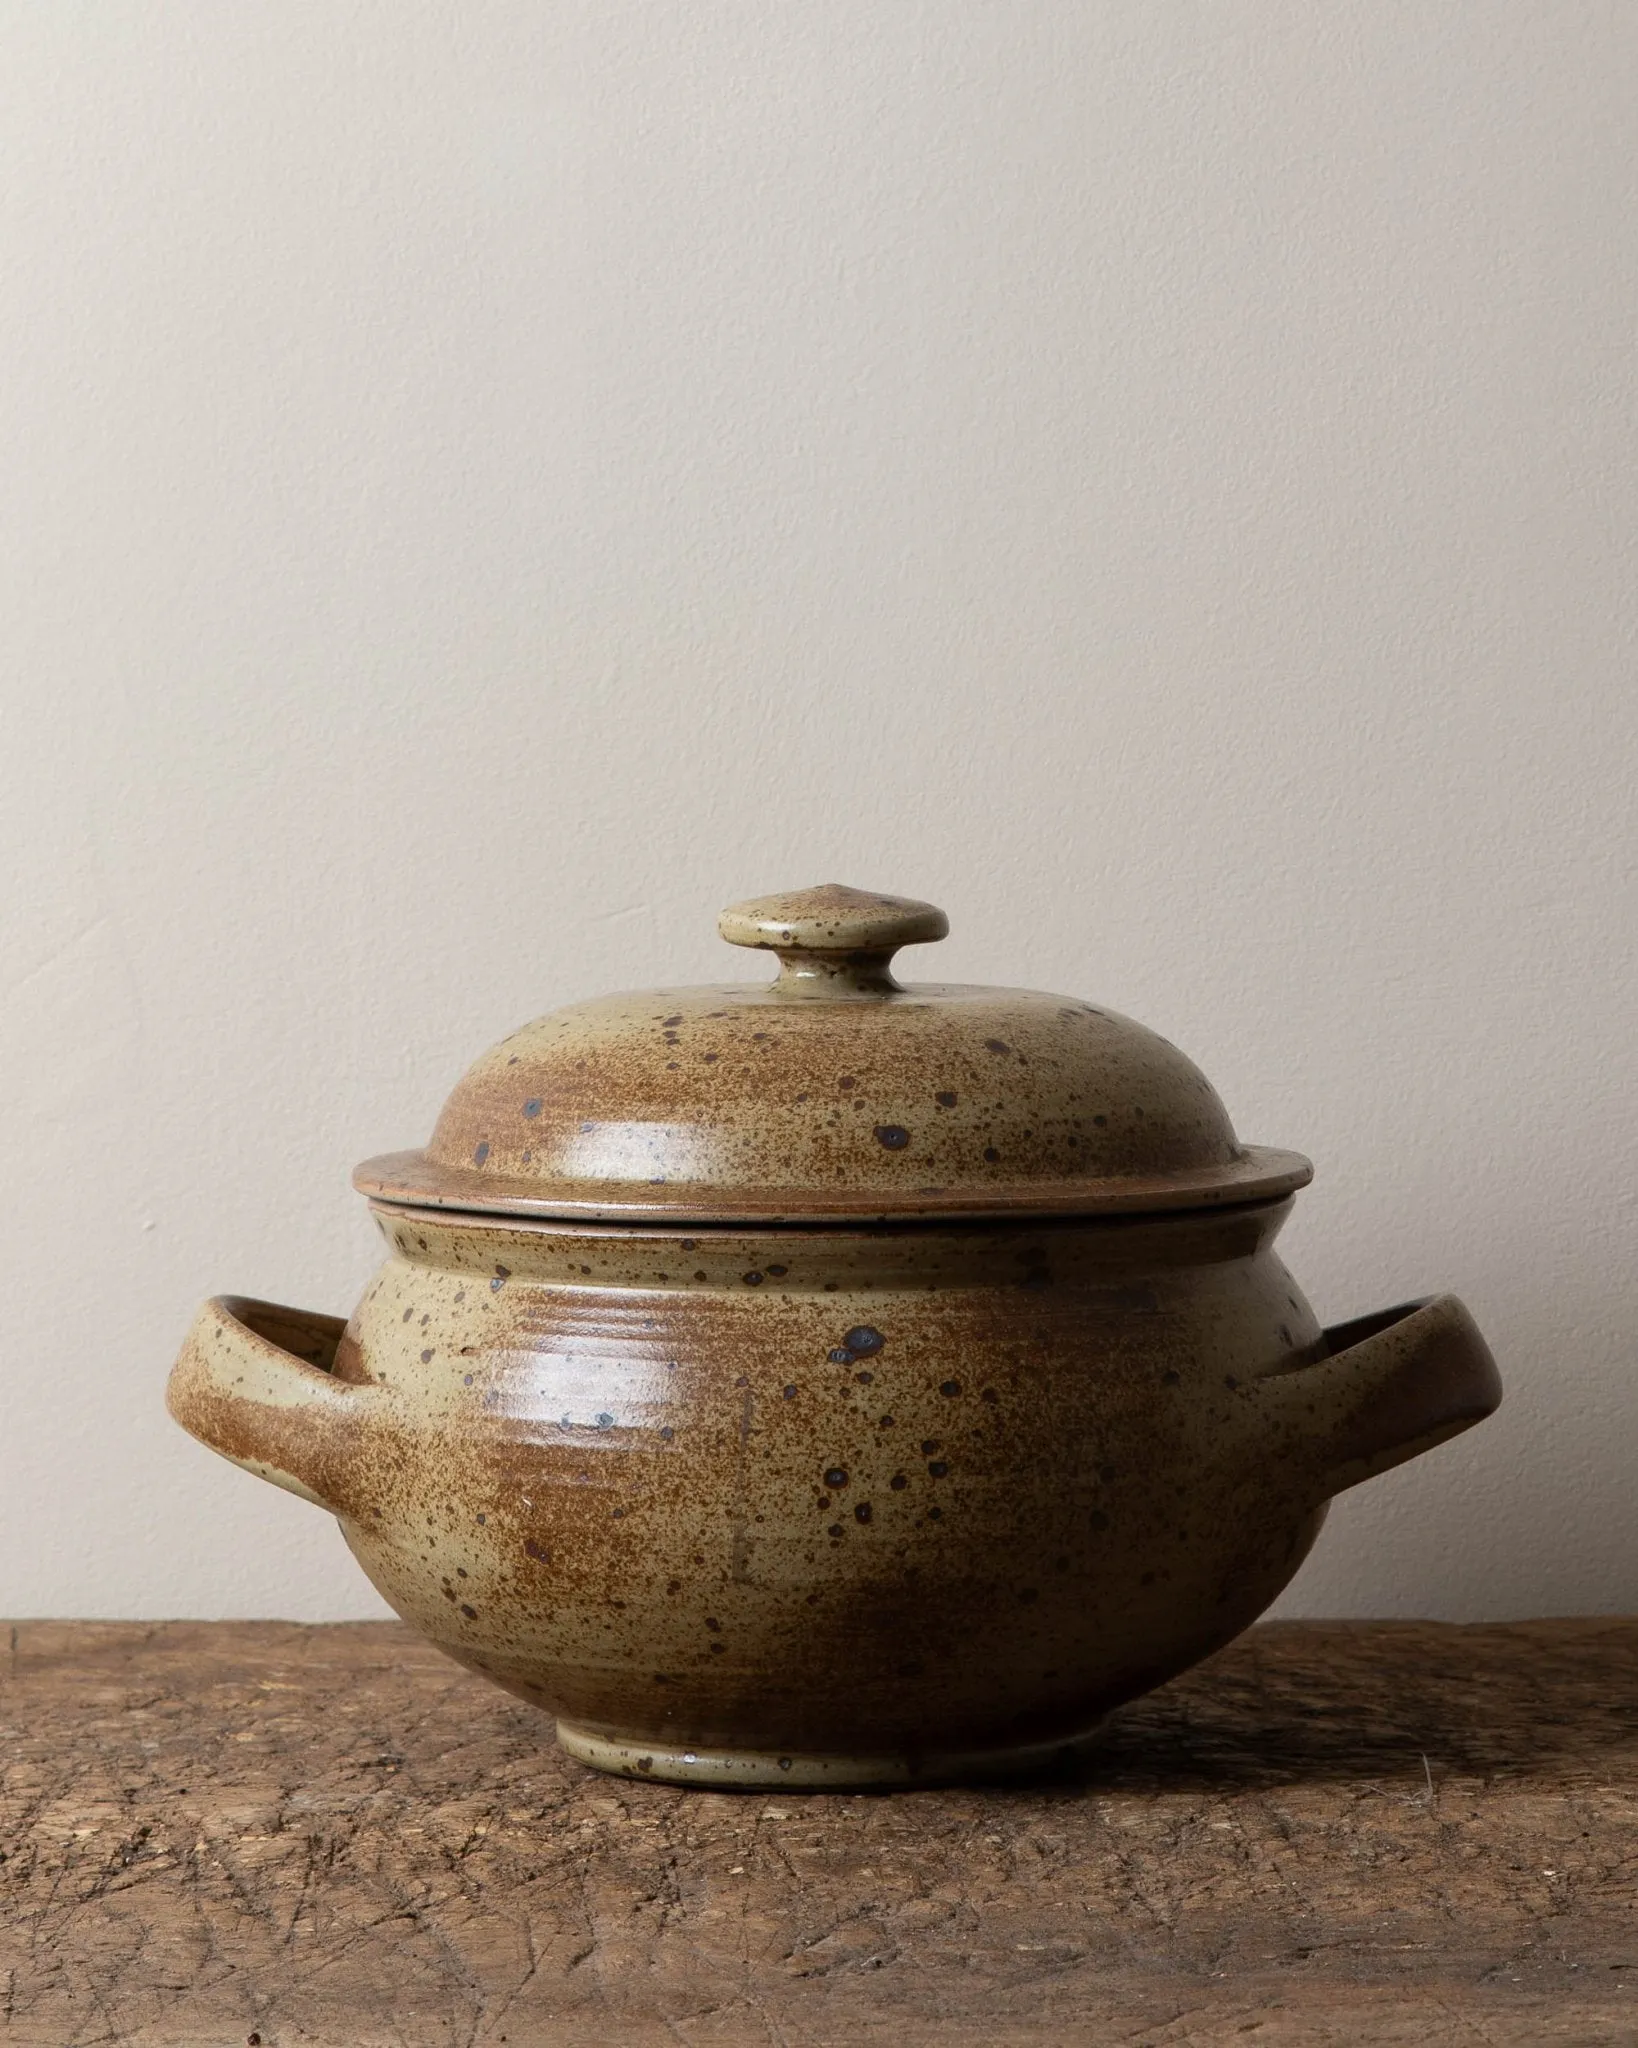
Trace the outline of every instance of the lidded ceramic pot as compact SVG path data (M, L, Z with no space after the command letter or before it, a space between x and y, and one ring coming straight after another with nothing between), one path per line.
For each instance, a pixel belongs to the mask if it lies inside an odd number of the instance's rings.
M831 885L736 906L719 920L723 937L776 955L773 981L611 995L540 1017L482 1056L450 1095L426 1149L371 1160L357 1171L389 1251L350 1321L224 1296L200 1312L169 1382L176 1420L234 1462L334 1512L364 1571L397 1612L452 1656L552 1714L570 1753L603 1769L695 1784L906 1784L1037 1766L1084 1742L1111 1708L1183 1669L1248 1626L1295 1573L1332 1497L1481 1421L1501 1398L1495 1365L1465 1309L1444 1295L1322 1331L1272 1245L1311 1166L1298 1154L1240 1144L1218 1095L1188 1058L1139 1024L1072 997L894 980L891 956L948 930L933 906Z

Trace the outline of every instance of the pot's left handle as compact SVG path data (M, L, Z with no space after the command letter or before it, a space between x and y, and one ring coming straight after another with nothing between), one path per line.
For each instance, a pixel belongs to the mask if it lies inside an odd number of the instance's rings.
M225 1295L208 1301L199 1311L167 1383L167 1407L176 1421L202 1442L245 1469L334 1513L347 1508L371 1388L335 1379L331 1368L346 1325L341 1318Z

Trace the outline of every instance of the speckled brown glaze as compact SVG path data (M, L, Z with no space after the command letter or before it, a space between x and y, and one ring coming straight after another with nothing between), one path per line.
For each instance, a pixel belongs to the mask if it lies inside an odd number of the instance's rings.
M1288 1203L1200 1217L886 1233L626 1234L379 1211L393 1252L348 1327L252 1305L207 1308L173 1380L172 1411L220 1451L334 1509L361 1564L394 1608L453 1655L571 1723L583 1755L619 1743L633 1771L755 1782L880 1782L1079 1737L1113 1705L1183 1668L1248 1624L1286 1583L1314 1538L1327 1497L1477 1420L1496 1400L1493 1370L1462 1311L1447 1301L1392 1315L1336 1357L1270 1246ZM332 1371L283 1363L297 1342Z
M1038 992L941 984L898 985L888 969L895 948L943 936L945 919L934 907L830 886L734 907L719 921L726 937L776 953L781 969L774 981L636 992L575 1004L527 1024L479 1059L451 1094L426 1150L369 1160L354 1183L375 1198L471 1210L609 1220L804 1220L1106 1213L1236 1203L1287 1193L1307 1182L1312 1168L1299 1154L1241 1145L1210 1082L1178 1048L1134 1021L1082 1001Z
M844 1224L605 1225L375 1200L390 1255L349 1323L227 1298L203 1309L170 1382L176 1418L222 1454L336 1512L359 1562L396 1610L452 1655L557 1716L565 1746L600 1767L703 1783L890 1784L1018 1766L1086 1737L1110 1707L1189 1665L1255 1619L1300 1564L1332 1495L1470 1426L1500 1398L1494 1365L1465 1311L1447 1296L1324 1333L1271 1248L1291 1199L1229 1202L1221 1181L1243 1157L1218 1103L1182 1056L1127 1023L1098 1036L1063 999L972 991L927 1013L1008 1012L997 1083L978 1092L967 1068L880 1052L859 1021L901 1012L901 993L884 992L883 927L936 936L929 907L829 890L727 913L731 935L772 946L808 992L733 1008L721 991L616 999L610 1043L627 1045L639 1009L683 1042L689 1017L747 1058L771 1000L815 1027L769 1054L783 1077L819 1062L827 1027L839 1122L819 1121L786 1181L811 1195L817 1161L845 1158L859 1124L847 1097L868 1085L864 1121L930 1097L980 1095L990 1118L947 1140L953 1179L981 1133L1015 1132L1014 1185L1044 1158L1058 1174L1076 1118L1098 1134L1105 1183L1216 1175L1218 1206L969 1220ZM550 1019L511 1040L461 1084L426 1158L464 1143L493 1107L511 1060L617 1103L644 1062L605 1073L584 1005L560 1055ZM714 1172L728 1173L724 1104L752 1100L739 1084L716 1091L678 1080L670 1123L712 1133ZM1117 1070L1147 1137L1091 1107L1095 1075ZM747 1169L766 1188L775 1158L746 1107ZM974 1060L972 1016L958 1015L948 1057ZM923 1052L944 1044L924 1017L909 1032Z

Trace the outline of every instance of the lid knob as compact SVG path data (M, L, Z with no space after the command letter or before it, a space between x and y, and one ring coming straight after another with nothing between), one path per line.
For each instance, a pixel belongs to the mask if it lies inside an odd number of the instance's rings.
M724 909L718 920L720 936L734 944L776 952L781 970L773 990L782 995L839 998L888 995L899 987L889 970L889 960L900 947L943 939L949 928L945 912L928 903L853 889L839 884L826 885L749 900Z

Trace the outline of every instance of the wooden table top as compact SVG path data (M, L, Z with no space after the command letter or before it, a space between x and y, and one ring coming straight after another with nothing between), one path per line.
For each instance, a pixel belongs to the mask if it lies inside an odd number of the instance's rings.
M542 1718L450 1664L397 1625L19 1623L0 1680L0 2040L38 2048L105 2043L277 2048L742 2048L1195 2044L1638 2044L1638 1620L1585 1620L1477 1627L1395 1624L1270 1624L1118 1718L1100 1754L1074 1777L1020 1788L871 1795L703 1793L597 1777L560 1755Z

